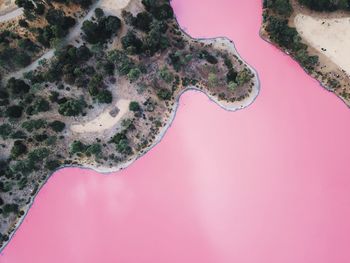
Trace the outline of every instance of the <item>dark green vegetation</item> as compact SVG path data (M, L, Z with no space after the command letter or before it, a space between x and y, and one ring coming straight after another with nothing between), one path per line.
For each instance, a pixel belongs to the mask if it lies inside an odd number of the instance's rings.
M41 60L35 70L27 72L21 77L4 78L0 87L0 165L0 212L7 217L0 217L0 232L7 233L14 219L22 215L24 207L31 202L33 196L52 171L66 165L89 165L97 167L115 167L128 161L152 146L174 107L175 100L184 89L190 86L195 86L215 97L228 102L238 102L248 98L254 85L252 73L238 57L225 48L225 42L221 49L214 46L216 42L204 42L193 40L182 33L175 19L169 0L143 0L143 6L135 16L127 9L123 10L121 17L109 15L99 8L94 9L94 16L82 23L81 34L68 44L58 41L67 34L72 26L77 24L77 18L69 14L66 9L54 8L50 3L38 2L33 6L30 0L19 0L18 5L25 7L25 19L18 23L32 33L34 43L41 51L46 47L55 47L54 56L48 60ZM129 101L125 115L113 127L89 132L80 132L73 129L76 124L92 123L98 128L103 126L94 119L104 112L115 118L121 110L118 103L124 99ZM89 5L89 1L62 1L57 1L66 7L73 4L78 4L85 8ZM31 44L13 44L11 39L7 39L8 44L17 49ZM34 21L45 22L41 28L33 27ZM0 233L1 241L6 241L9 235ZM25 54L30 49L25 48Z
M76 19L70 15L66 14L62 8L56 10L51 3L60 3L68 6L72 4L79 5L82 9L90 7L91 0L76 0L72 1L66 0L53 1L29 0L16 0L16 6L24 8L24 18L18 21L18 27L13 28L10 22L8 29L1 30L0 35L0 72L9 72L29 65L44 49L58 45L62 39L67 35L69 31L76 23Z
M301 38L298 33L296 29L288 25L288 19L292 12L292 7L289 0L268 0L264 2L264 21L266 25L265 29L268 33L271 40L276 43L291 54L307 71L313 71L318 62L318 56L310 56L307 50L308 46L301 42Z
M335 11L341 9L345 10L349 10L350 8L350 1L348 0L299 0L299 3L305 5L309 8L316 11L326 11L330 12Z
M90 20L84 21L82 28L82 30L84 34L84 38L87 42L91 44L102 43L109 39L117 33L121 26L121 21L118 17L112 16L105 17L103 11L101 12L98 11L94 13L97 13L98 18L97 22L94 22ZM102 9L98 9L96 10L100 10Z

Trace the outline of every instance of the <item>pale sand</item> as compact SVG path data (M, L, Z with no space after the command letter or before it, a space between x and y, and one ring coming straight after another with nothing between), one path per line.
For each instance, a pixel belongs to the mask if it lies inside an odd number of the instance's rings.
M105 11L106 14L111 15L120 15L122 10L123 9L128 6L128 5L131 0L101 0L99 6L101 8Z
M114 107L109 107L98 116L92 120L88 122L81 124L72 124L70 128L73 132L78 133L99 133L111 128L117 124L121 119L129 110L129 106L130 100L123 99L119 99ZM115 110L115 106L119 110L117 114L113 116L112 116L110 112Z
M15 0L0 0L0 15L3 15L11 12L16 9L18 9L17 5L15 4Z
M23 8L16 8L12 10L7 12L2 12L3 14L2 16L0 11L0 23L6 22L10 20L14 19L22 15L23 13Z
M316 18L302 14L298 14L294 20L295 26L298 32L304 40L308 42L311 46L326 56L332 61L349 74L350 74L350 17L346 18L333 18L329 19L321 18Z

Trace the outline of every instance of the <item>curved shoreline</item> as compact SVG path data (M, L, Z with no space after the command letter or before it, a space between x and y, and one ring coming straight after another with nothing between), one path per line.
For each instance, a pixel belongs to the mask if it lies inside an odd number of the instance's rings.
M346 99L339 95L332 89L325 84L319 79L311 74L303 67L299 61L295 58L285 49L281 47L276 43L272 42L269 37L267 31L266 34L267 36L265 37L263 31L264 33L264 22L261 18L260 28L258 33L260 38L265 42L274 47L290 58L295 62L298 64L298 65L308 76L317 81L320 86L327 91L331 93L339 99L350 109L350 102L346 101ZM338 65L336 67L340 68Z
M207 92L195 86L189 86L179 92L176 96L174 102L171 106L172 108L168 118L165 122L165 124L160 130L156 136L152 144L142 150L126 162L112 168L102 167L98 167L90 165L69 165L60 167L47 176L43 182L41 182L36 192L31 201L24 210L24 214L16 222L11 233L7 233L9 237L8 241L6 241L0 249L0 255L11 241L19 228L24 221L38 194L50 178L58 171L67 168L75 168L92 170L103 175L108 175L112 173L115 173L128 167L151 150L160 143L175 119L178 108L181 95L188 91L194 91L204 93L209 99L209 100L217 105L221 108L227 111L233 112L244 109L251 105L255 101L259 94L260 90L260 83L259 76L256 70L240 56L233 41L226 37L218 36L220 37L206 38L193 38L183 30L175 17L176 22L184 35L194 41L210 42L206 44L213 44L213 42L218 42L222 44L226 43L227 51L233 55L236 55L242 62L254 75L253 80L254 85L253 85L252 90L249 94L249 96L241 101L229 102L221 101Z

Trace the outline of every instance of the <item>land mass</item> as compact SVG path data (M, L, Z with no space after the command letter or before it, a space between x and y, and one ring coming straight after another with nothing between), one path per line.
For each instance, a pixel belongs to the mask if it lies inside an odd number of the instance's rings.
M264 39L280 48L286 53L294 58L304 69L307 73L319 81L322 86L335 94L345 102L347 106L350 106L350 64L348 58L350 53L349 44L350 26L349 28L350 14L350 2L346 0L341 0L337 1L329 0L318 1L312 0L265 0L263 3L263 24L261 28L261 35Z
M54 171L65 166L89 167L102 172L116 171L125 167L146 152L160 140L174 117L180 95L188 89L195 89L203 92L219 105L228 110L241 109L253 102L258 93L259 85L257 74L238 55L232 42L225 38L207 39L193 39L180 29L168 0L121 0L117 1L103 0L92 2L88 0L45 1L37 0L16 0L17 7L6 7L9 11L0 13L0 69L1 75L0 104L0 240L2 249L9 240L28 210L40 188Z

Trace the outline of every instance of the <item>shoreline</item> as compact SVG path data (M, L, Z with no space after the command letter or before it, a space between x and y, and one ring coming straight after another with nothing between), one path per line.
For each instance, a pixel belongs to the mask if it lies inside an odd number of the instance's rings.
M269 34L265 29L266 23L262 18L264 13L264 9L262 6L262 13L260 26L259 31L259 37L268 44L273 46L286 55L298 64L298 65L308 76L317 81L320 86L327 91L331 93L339 99L350 109L350 100L348 100L340 94L337 93L337 90L332 88L327 82L329 80L326 76L325 80L322 79L323 75L318 74L321 73L330 74L322 71L322 67L330 67L335 66L337 68L332 73L340 76L344 78L343 80L350 77L347 73L343 72L342 68L334 62L328 57L324 54L315 49L306 39L302 38L303 43L307 45L308 49L311 49L312 55L316 55L320 58L326 58L326 62L319 65L320 69L314 69L313 72L309 72L288 50L280 46L276 43L271 40ZM304 12L295 13L294 12L288 20L292 27L295 27L294 22L294 17L298 14L305 15L306 13L309 15L312 13L317 12L308 10ZM344 17L344 11L337 11L337 13L341 13L341 17ZM297 9L294 5L293 9ZM347 17L350 18L349 14ZM299 33L297 34L302 37Z
M49 175L45 179L39 186L31 201L24 210L24 214L20 217L14 225L10 234L8 234L9 238L0 249L0 255L11 241L19 228L23 223L37 196L41 190L51 177L59 170L70 168L75 168L93 170L93 171L106 176L110 175L111 173L115 173L128 167L140 158L141 158L145 155L160 143L175 119L177 111L179 107L179 102L182 95L188 91L200 92L207 96L211 102L215 103L218 106L226 111L233 112L247 108L256 100L260 92L261 84L257 71L240 56L234 44L234 42L226 37L206 38L193 38L190 36L180 27L182 32L188 37L193 40L207 42L217 42L222 43L226 42L227 51L237 56L254 75L253 80L254 85L248 97L241 101L237 101L232 103L218 100L216 97L195 86L189 86L182 90L177 94L174 102L171 106L170 116L166 119L165 124L159 131L151 145L145 148L126 162L112 168L100 166L102 167L90 165L71 165L63 166L55 170Z

